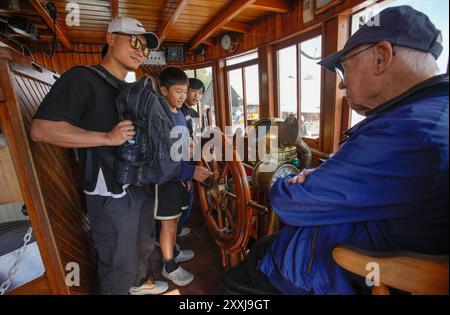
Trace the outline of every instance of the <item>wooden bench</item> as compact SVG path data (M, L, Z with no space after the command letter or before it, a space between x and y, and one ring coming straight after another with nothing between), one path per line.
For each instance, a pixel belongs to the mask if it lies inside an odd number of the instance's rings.
M32 142L29 133L30 124L33 116L42 100L59 76L33 63L28 58L0 43L0 132L5 134L11 159L3 163L4 170L13 167L9 175L17 178L1 184L10 187L6 191L9 195L3 197L4 201L21 199L27 208L33 231L45 269L45 274L40 278L10 292L28 294L87 294L94 293L96 286L96 255L87 218L84 198L78 163L75 161L73 151L46 144ZM66 286L66 276L74 269L66 270L67 263L78 263L80 272L80 286Z

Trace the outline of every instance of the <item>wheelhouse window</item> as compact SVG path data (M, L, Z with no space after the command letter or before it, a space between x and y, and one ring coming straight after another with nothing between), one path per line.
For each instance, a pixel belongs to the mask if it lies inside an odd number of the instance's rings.
M296 45L294 45L278 50L278 90L280 110L281 119L285 119L288 114L293 113L298 119L297 110L297 67L296 63L297 57L297 49Z
M248 125L258 120L259 118L259 70L258 65L257 52L227 60L226 61L226 67L228 83L228 95L231 117L231 122L233 133L239 128L243 129Z
M202 126L207 126L207 117L209 115L211 127L216 125L215 115L214 92L213 78L212 67L205 67L201 68L184 70L189 78L196 78L202 81L205 86L205 90L201 99L195 110L201 114Z
M308 39L301 40L290 46L280 48L277 52L278 100L280 116L284 119L288 114L292 113L298 118L305 137L315 139L319 138L320 134L320 114L321 92L321 67L316 63L321 60L322 51L321 47L322 37L323 36L319 35Z
M441 73L447 73L449 53L449 44L448 40L449 36L449 22L448 18L449 2L442 0L431 1L429 0L388 0L369 7L352 15L351 18L351 33L352 35L358 30L360 26L369 21L372 17L386 8L404 5L408 5L421 12L422 12L428 16L433 24L442 32L443 45L444 49L437 62ZM351 126L353 126L365 118L365 117L352 110L351 113Z

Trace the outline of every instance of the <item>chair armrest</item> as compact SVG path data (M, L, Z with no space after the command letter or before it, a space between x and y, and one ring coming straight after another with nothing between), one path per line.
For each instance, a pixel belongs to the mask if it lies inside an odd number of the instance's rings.
M337 245L333 250L332 255L337 264L349 271L364 277L368 275L371 270L366 270L367 264L371 262L378 263L380 270L380 280L381 284L414 294L442 294L447 295L449 291L449 255L425 255L412 252L373 252L356 248L348 245Z

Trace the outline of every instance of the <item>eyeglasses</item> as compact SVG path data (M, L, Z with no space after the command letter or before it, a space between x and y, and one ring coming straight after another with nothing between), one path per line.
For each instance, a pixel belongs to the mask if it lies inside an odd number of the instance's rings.
M376 43L369 46L364 49L346 57L339 60L339 62L334 65L336 74L340 77L341 80L344 80L345 72L345 70L342 64L342 62L343 62L352 58L369 49L377 45L379 43ZM396 54L394 50L394 46L395 45L391 44L392 50L392 56L395 56Z
M113 34L116 34L130 37L130 44L133 49L141 49L144 57L147 57L150 53L151 50L150 49L147 45L141 42L135 35L116 32Z
M360 54L365 51L366 51L373 47L377 45L377 43L375 44L373 44L355 53L344 58L342 58L334 65L335 69L336 75L337 73L341 80L344 80L345 72L342 62L346 61Z

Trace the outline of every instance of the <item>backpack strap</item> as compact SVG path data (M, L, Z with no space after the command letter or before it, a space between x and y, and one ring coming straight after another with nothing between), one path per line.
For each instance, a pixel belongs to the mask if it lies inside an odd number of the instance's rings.
M94 179L95 174L93 174L94 168L94 154L103 153L99 148L85 148L86 158L85 164L84 166L85 170L84 175L84 181L87 183L92 183ZM86 65L76 67L79 68L83 68L88 70L92 73L101 78L116 89L119 90L121 89L121 85L116 81L108 74L106 73L98 67Z
M87 65L83 65L85 66L79 66L80 68L84 68L88 70L104 80L116 89L119 90L121 89L121 85L116 81L108 74L106 73L99 67Z

